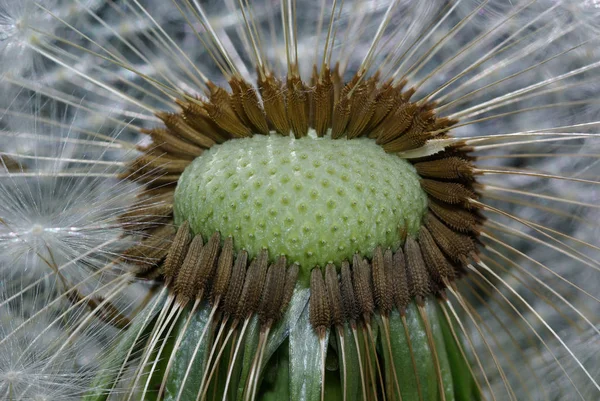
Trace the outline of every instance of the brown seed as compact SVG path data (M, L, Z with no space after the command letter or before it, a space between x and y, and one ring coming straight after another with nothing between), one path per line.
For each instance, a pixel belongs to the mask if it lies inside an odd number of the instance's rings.
M348 126L348 120L350 120L350 99L346 96L342 96L338 102L335 105L333 113L333 119L331 131L331 138L336 139L340 138L345 135L346 129L347 124Z
M422 176L440 179L460 179L473 180L473 165L468 161L458 157L450 157L441 159L413 164L418 174Z
M290 76L287 80L287 112L289 124L296 138L299 138L307 135L309 127L309 98L307 94L308 90L300 78L295 76Z
M411 87L402 93L403 100L406 102L408 102L412 97L416 91L416 89Z
M434 239L426 227L421 227L419 234L419 243L423 257L430 275L437 284L443 287L444 285L444 279L452 281L455 276L454 270L446 258L438 247Z
M400 247L393 256L392 263L390 267L390 272L388 275L391 279L392 294L393 296L394 304L401 314L404 314L410 301L410 295L406 273L405 255Z
M215 277L212 288L212 297L213 302L217 297L221 297L226 291L231 277L233 264L233 240L231 236L225 239L219 258Z
M314 123L317 134L321 137L325 135L330 127L332 118L334 94L330 71L329 69L324 69L322 76L317 79L314 96L315 117L315 121Z
M11 157L9 156L3 155L1 156L0 157L0 166L9 172L15 172L19 171L24 170L24 166L18 161Z
M248 318L253 313L256 311L259 305L266 277L268 266L268 254L267 250L263 249L258 256L254 258L249 267L246 276L246 280L240 297L236 314L236 318L239 320Z
M182 109L182 116L187 125L216 142L217 143L222 143L231 137L228 133L223 130L211 120L207 112L200 102L182 101L176 100L176 102Z
M251 123L257 132L265 135L269 134L269 127L263 110L260 104L256 91L246 81L240 80L240 87L242 91L242 106Z
M423 111L420 113L416 113L410 125L403 135L387 143L382 147L388 152L400 152L418 148L424 145L428 139L429 139L433 136L427 132L429 127L433 122L434 116L433 111Z
M284 92L282 83L274 77L270 75L266 75L263 79L259 74L259 88L263 101L264 110L268 119L278 133L285 136L289 135L291 128L287 116Z
M477 234L479 231L481 218L477 213L479 212L466 210L458 206L454 206L431 199L429 199L429 209L443 222L454 230L465 233L470 232Z
M179 270L187 254L191 239L191 235L188 221L184 221L179 227L163 264L163 269L166 285L169 286L176 277Z
M252 135L251 129L240 121L233 109L230 100L229 94L223 89L209 82L208 84L210 92L210 102L205 104L205 108L212 121L222 129L235 137L247 137Z
M153 203L167 203L172 204L174 201L174 188L168 187L151 188L145 187L141 192L137 194L137 198L141 199L140 203L135 205Z
M284 290L286 275L286 260L285 256L280 256L276 262L270 266L267 273L266 280L259 308L258 307L261 324L266 325L270 325L278 315L279 307Z
M293 295L297 280L299 272L299 266L297 263L293 263L287 270L285 278L285 283L284 288L279 305L279 309L277 314L274 320L279 320L283 315L285 313Z
M238 307L239 299L245 282L246 270L248 255L245 250L241 250L238 254L232 270L231 278L225 296L225 301L223 304L223 309L226 315L231 316L235 314Z
M391 291L388 287L388 278L386 274L385 261L383 250L378 246L373 253L372 264L372 268L373 286L375 303L383 315L388 315L392 308L392 300L390 296ZM389 255L391 258L391 250Z
M181 174L166 174L157 170L155 173L149 173L139 170L134 170L123 173L116 175L120 179L127 179L133 181L144 183L149 187L163 186L171 184L176 184Z
M311 271L310 288L309 315L310 323L319 336L323 336L325 332L331 323L331 315L327 293L321 270L317 267Z
M332 324L338 327L344 323L344 315L339 283L335 265L331 263L326 266L325 275L325 281L328 297L330 304L331 318Z
M130 322L129 318L121 313L119 309L109 302L103 303L105 300L102 296L96 299L87 298L87 302L86 302L95 315L102 321L119 329L125 329Z
M148 236L137 245L132 246L122 254L122 258L128 262L134 264L138 267L138 273L145 273L160 262L167 254L175 236L175 228L170 225L154 229L148 233Z
M430 195L434 198L453 205L460 204L467 208L471 208L469 199L475 198L475 194L469 189L460 183L450 182L443 182L427 179L420 179L421 187Z
M391 111L385 119L381 123L374 132L376 136L376 142L381 145L384 145L394 140L405 133L405 132L409 127L417 110L417 105L410 103L402 103L398 102L395 110Z
M393 285L391 274L393 270L393 252L389 247L384 253L384 271L386 279L386 290L387 290L384 294L385 299L382 304L388 305L379 308L383 310L387 310L387 314L389 314L394 306Z
M429 132L436 137L438 137L446 133L447 129L459 122L459 121L445 117L439 118L438 116L434 121L428 128Z
M135 196L141 200L132 207L140 205L151 205L160 203L167 204L172 204L174 199L174 190L171 188L167 190L161 190L156 188L149 189L145 188Z
M344 321L355 322L359 317L359 310L356 299L353 286L350 267L349 263L347 261L343 261L341 267L341 284L340 286L344 317Z
M336 62L335 66L331 71L331 79L333 84L334 94L334 106L338 102L341 96L344 85L343 80L340 74L339 67L340 69L339 62Z
M140 156L130 163L128 169L132 172L140 172L148 174L155 174L174 173L181 174L190 163L191 161L187 159L176 158L172 158L160 153L148 152Z
M359 83L354 89L352 93L351 104L351 110L350 119L346 128L347 136L350 139L362 135L363 131L368 124L374 113L375 109L375 96L376 92L374 79L372 78L364 82Z
M404 248L405 257L409 290L410 294L419 305L423 305L424 300L430 292L428 272L420 250L419 246L415 240L409 237L406 241Z
M156 225L165 221L163 219L172 218L173 208L173 204L158 203L153 205L145 205L141 204L135 206L119 216L119 220L130 229L140 230L141 229L146 229L152 225Z
M184 157L195 158L203 153L203 149L189 142L175 136L170 130L161 128L157 128L149 130L142 130L142 132L150 135L153 140L154 145L159 147L167 153Z
M269 132L268 124L256 93L253 87L242 79L234 76L229 82L232 89L232 93L230 97L232 106L241 122L250 127L251 127L254 132L267 135Z
M467 235L458 233L451 230L442 223L431 213L427 213L423 222L440 248L450 259L456 262L460 262L471 254L476 252L476 247L472 238Z
M243 105L243 90L240 84L244 81L235 77L229 81L232 92L230 95L230 103L232 108L239 119L243 124L249 127L252 127L249 117L247 115Z
M203 248L203 240L201 235L196 235L192 240L185 258L179 270L176 274L174 279L173 292L177 297L181 304L185 304L191 300L196 298L197 293L196 280L199 263Z
M395 110L400 101L402 100L401 91L396 88L392 85L391 81L386 81L377 92L375 99L375 103L378 107L374 107L374 112L365 130L372 133L379 124L384 120L391 110ZM376 139L376 136L372 137Z
M348 82L344 87L333 107L333 116L331 128L331 138L338 139L345 135L347 126L350 119L350 111L352 107L352 97L349 95L352 88L358 79L359 78L355 75L352 81Z
M352 272L353 276L354 292L356 296L357 304L360 314L366 322L369 322L370 318L373 313L375 307L373 297L373 293L369 267L368 262L363 261L359 255L355 253L353 260Z
M204 135L187 125L185 121L180 114L159 112L160 113L156 113L157 117L161 119L169 130L174 134L202 148L210 148L215 144L214 140Z
M220 247L220 236L219 232L215 232L211 237L202 250L202 253L199 260L197 268L197 273L195 280L196 291L198 294L202 294L206 288L208 280L212 277L217 264Z

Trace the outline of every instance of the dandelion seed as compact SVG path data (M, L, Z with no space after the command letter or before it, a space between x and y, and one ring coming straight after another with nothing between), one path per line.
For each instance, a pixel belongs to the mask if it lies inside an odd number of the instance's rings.
M0 322L0 395L3 400L51 400L56 399L73 400L80 399L89 389L92 380L98 372L99 366L98 356L106 343L110 343L117 331L95 319L80 329L76 336L72 334L73 329L80 326L87 313L87 306L72 307L66 299L57 298L49 292L42 292L36 289L21 293L17 299L3 287L0 300ZM37 313L43 309L44 313Z
M11 110L31 110L34 115L25 121L14 115L3 115L4 128L1 133L3 142L0 195L1 203L0 242L1 268L4 288L15 288L41 285L62 292L69 290L84 294L94 289L106 273L106 266L133 242L123 238L126 232L135 229L122 215L135 201L139 185L119 181L116 176L123 168L123 162L114 160L115 156L123 157L128 151L110 147L103 141L90 140L67 129L58 128L44 122L42 113L49 113L67 127L69 121L62 121L57 115L56 105L38 106L35 97L18 98L13 101Z
M23 2L3 1L0 5L0 53L2 57L2 62L0 66L3 75L7 73L26 74L33 72L43 72L43 61L30 48L30 44L42 40L44 36L37 35L36 29L43 30L48 33L54 33L58 26L51 16L41 11L30 1ZM56 0L44 1L46 7L55 8L57 4Z
M74 88L94 93L78 104L64 85L6 78L10 85L31 90L90 117L77 129L108 148L113 143L92 129L97 122L119 130L119 145L136 156L117 155L118 169L101 171L97 177L144 188L136 199L121 199L96 208L118 218L123 237L138 243L116 253L114 260L131 266L122 282L134 277L159 283L108 358L118 368L117 374L99 375L87 398L198 399L383 399L398 400L549 399L546 379L528 357L535 352L559 373L574 399L592 400L600 393L592 362L576 346L579 333L592 331L598 340L597 317L598 249L597 241L598 127L595 88L599 65L594 21L581 17L591 5L540 1L374 2L302 1L209 3L173 0L166 19L151 3L134 0L108 6L109 10L83 8L93 22L90 27L74 26L47 6L35 5L65 31L35 29L44 40L27 44L30 50L74 78ZM103 153L93 161L95 170L109 160ZM109 114L112 101L127 107ZM53 169L47 174L55 180L65 171ZM5 168L16 164L7 150ZM67 162L65 153L54 157Z

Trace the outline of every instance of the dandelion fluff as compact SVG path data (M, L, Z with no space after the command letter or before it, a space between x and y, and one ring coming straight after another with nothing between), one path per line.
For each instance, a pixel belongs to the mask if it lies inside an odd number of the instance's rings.
M52 17L42 11L31 1L18 1L4 0L0 5L0 53L2 57L1 69L3 74L10 72L20 74L31 72L35 67L39 68L43 66L42 60L30 49L30 44L39 41L40 37L36 34L35 29L42 29L50 33L54 32L57 25ZM52 0L43 2L46 7L55 8L58 2Z
M98 369L98 356L115 335L115 331L109 326L97 320L92 320L84 327L78 327L84 322L87 315L87 306L72 307L66 299L55 299L52 293L35 289L22 294L16 300L10 290L3 286L0 301L0 334L0 393L4 400L53 400L57 399L72 400L80 399L89 386Z
M20 106L17 100L3 117L4 127L1 136L3 143L1 184L2 213L1 242L2 273L6 280L26 285L41 279L49 283L58 282L65 289L80 282L110 262L126 245L121 238L127 230L136 230L131 226L127 227L119 217L135 198L138 188L137 184L122 182L116 177L123 169L121 160L130 150L118 146L117 135L109 133L104 139L94 138L76 131L52 105L41 107L31 98ZM31 119L21 117L27 111L32 113Z

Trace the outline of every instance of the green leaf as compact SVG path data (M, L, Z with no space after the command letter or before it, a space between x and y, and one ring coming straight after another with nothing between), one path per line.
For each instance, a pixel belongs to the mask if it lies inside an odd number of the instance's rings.
M442 331L445 343L449 363L451 370L456 401L476 401L481 399L475 380L471 374L468 366L469 362L464 358L459 347L455 340L448 322L440 309L441 308L438 304L438 315L443 316L439 321L440 327ZM453 325L454 333L458 334L457 326ZM463 345L462 349L465 349Z
M284 315L273 327L267 341L267 345L263 362L263 367L275 352L288 337L298 322L300 317L308 302L310 292L308 288L297 285L294 291L287 310Z
M407 325L413 352L413 356L416 362L418 377L424 401L437 401L438 390L435 378L435 369L425 330L417 309L414 304L410 304L406 313ZM403 401L419 400L418 388L413 366L409 345L400 314L395 309L389 316L391 334L395 333L390 339L393 358L395 365Z
M193 315L179 348L175 356L168 378L165 391L165 400L175 400L182 385L188 367L191 363L191 372L186 380L182 395L181 400L195 399L200 387L203 374L209 346L212 342L213 331L213 327L209 326L209 317L211 309L207 303L203 303L197 312ZM182 317L179 321L174 336L178 336L182 328L186 318ZM205 329L208 329L201 343L199 343L200 337ZM192 358L196 346L200 346L193 361ZM161 357L168 359L170 356L165 354Z
M438 312L437 307L437 301L428 299L425 304L426 310L433 335L435 347L437 352L440 367L445 397L446 401L455 401L452 372L452 368L449 361L448 355L446 350L445 335L441 327L441 321L443 318Z
M377 352L378 325L376 324L376 320L372 320L370 327L372 335L369 334L369 329L364 325L358 325L357 333L359 337L359 345L361 348L361 354L366 383L367 383L367 395L372 394L379 391L379 382L380 384L378 366L379 356Z
M383 357L386 393L389 399L399 399L398 392L399 390L396 384L398 372L394 362L391 348L391 337L395 335L401 335L401 333L389 332L386 331L384 323L384 319L380 315L376 315L377 322L381 328L380 344L381 354ZM387 319L389 325L389 316ZM395 373L397 377L393 377Z
M144 367L143 377L146 378L152 373L148 387L150 389L144 396L143 401L156 401L159 392L152 389L159 389L164 379L168 362L173 352L177 337L181 332L186 321L191 311L189 306L182 310L176 321L170 323L164 330L149 360L150 362ZM152 372L152 366L158 357L158 360ZM147 380L143 379L142 384Z
M288 308L284 315L273 327L269 335L262 364L262 369L264 369L272 355L276 352L284 341L288 338L290 333L298 322L300 317L308 302L309 295L309 289L300 286L296 286ZM246 342L238 390L238 400L242 399L243 393L249 373L255 354L258 341L259 331L258 321L255 317L250 323L247 331Z
M238 387L238 392L237 399L242 401L250 370L252 366L258 344L260 331L260 325L258 320L258 316L255 315L250 319L243 342L244 347L243 348L242 365L241 372L239 376Z
M321 354L319 338L315 333L309 321L309 308L305 307L294 329L290 331L289 344L289 352L290 400L316 401L320 401L321 397L321 386L322 382L321 371Z
M166 292L162 292L154 297L153 297L146 307L139 312L134 318L117 343L111 349L103 360L107 361L100 367L100 372L94 379L90 386L91 388L83 398L83 401L106 401L111 391L120 379L119 372L122 366L136 353L131 351L138 347L141 341L146 339L145 333L151 326L156 314L163 305L166 298Z
M324 400L331 401L343 401L343 396L342 387L338 373L333 371L325 370L325 386L324 390L325 394L324 396Z
M356 401L360 400L362 396L360 371L358 355L352 332L348 324L344 324L343 331L344 341L343 346L346 362L346 393L347 401ZM343 373L343 367L340 360L340 379L342 384L344 383L342 375ZM341 344L338 337L338 349L341 349ZM338 354L341 360L341 350Z
M271 385L265 392L257 397L262 401L275 401L290 400L289 387L289 348L286 343L284 347L279 348L273 357L268 369L264 374L273 378Z

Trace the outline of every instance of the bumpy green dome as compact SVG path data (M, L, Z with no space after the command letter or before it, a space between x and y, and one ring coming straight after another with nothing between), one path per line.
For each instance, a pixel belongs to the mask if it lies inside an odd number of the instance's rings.
M318 139L313 131L309 136L299 139L274 135L232 140L215 146L193 161L180 178L175 195L175 219L177 224L188 219L193 232L207 237L217 230L224 236L233 236L236 250L246 249L252 258L265 246L272 258L284 253L290 262L298 262L304 272L318 265L350 259L356 251L369 258L373 249L379 245L395 249L400 245L402 233L416 234L427 206L427 199L419 184L418 176L411 164L392 154L387 154L372 140L365 138L349 140L333 140L328 137Z

